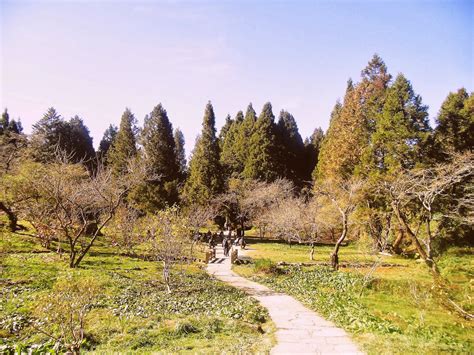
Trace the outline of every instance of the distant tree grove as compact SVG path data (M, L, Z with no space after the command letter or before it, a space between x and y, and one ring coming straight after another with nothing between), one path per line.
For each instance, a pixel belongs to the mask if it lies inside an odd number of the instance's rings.
M426 105L409 80L402 73L393 78L380 56L374 55L362 72L358 81L349 80L343 98L335 103L326 133L319 127L306 140L300 135L296 118L286 110L279 111L276 118L270 102L265 103L259 115L251 103L233 116L227 115L224 125L217 131L213 105L209 101L204 108L202 128L187 163L182 132L172 126L172 117L159 102L145 118L143 127L139 127L132 111L126 107L118 126L109 125L95 152L89 130L81 117L64 118L52 107L33 126L32 134L26 137L19 120L12 119L6 108L0 119L1 188L0 209L8 218L7 229L16 230L18 221L30 216L33 223L42 219L23 209L29 204L38 206L34 212L52 213L60 201L54 182L78 181L77 188L64 189L73 193L78 190L95 191L95 200L88 201L77 195L73 198L62 196L66 204L74 205L74 219L55 212L60 220L51 219L50 225L61 225L69 239L73 230L78 236L101 234L90 225L100 225L101 230L125 205L138 216L155 215L167 207L178 206L193 212L208 205L218 208L213 216L218 224L240 228L259 227L262 235L268 234L314 245L317 240L329 239L337 243L330 261L337 270L339 246L345 239L369 236L377 250L397 253L412 251L418 254L436 275L435 257L451 244L473 243L473 175L474 123L474 95L461 88L448 94L431 126ZM69 180L53 173L60 170L72 176ZM69 230L74 220L81 221L80 226ZM69 169L63 166L65 162L82 168ZM46 181L40 172L52 176ZM128 177L142 177L132 182ZM108 186L117 186L113 192Z

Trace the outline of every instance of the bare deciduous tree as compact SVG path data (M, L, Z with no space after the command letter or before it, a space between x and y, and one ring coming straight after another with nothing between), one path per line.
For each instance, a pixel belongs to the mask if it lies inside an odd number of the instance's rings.
M338 270L339 261L338 254L340 246L346 238L349 230L350 218L358 203L360 198L360 192L364 183L362 180L352 179L351 180L339 181L326 181L316 186L316 193L327 198L337 210L340 216L341 234L337 241L334 249L331 255L331 264L334 270Z
M391 206L404 232L416 248L417 252L429 268L434 278L436 288L452 309L464 317L470 319L474 318L474 315L468 313L451 300L447 292L446 282L441 275L434 257L433 241L441 237L437 226L443 218L455 218L469 223L472 218L472 201L469 201L469 191L473 190L474 166L474 154L470 152L453 156L450 162L446 164L441 164L430 168L418 169L407 171L392 179L384 182L382 187L391 200ZM450 194L458 187L462 187L468 194L457 202L458 208L450 209L453 198Z
M189 235L189 228L185 217L181 215L176 207L172 207L158 212L156 215L151 215L146 218L147 232L146 231L149 244L149 248L156 261L163 263L163 278L168 292L171 293L171 269L174 264L184 261L184 254L186 247L190 242Z
M127 174L120 176L114 176L111 170L100 166L91 176L82 164L70 164L67 156L61 154L54 163L46 165L37 165L35 172L32 176L26 176L23 182L23 191L29 197L22 206L22 216L35 226L46 225L53 231L58 241L66 243L69 253L69 266L73 268L78 266L106 225L111 221L130 189L146 177L146 169L138 162L131 162Z
M87 321L86 317L94 304L100 297L100 292L101 288L99 284L95 279L88 277L75 277L69 275L58 280L49 294L43 297L38 300L38 305L35 311L38 321L33 325L35 329L51 338L60 346L64 347L72 354L79 354L84 341Z

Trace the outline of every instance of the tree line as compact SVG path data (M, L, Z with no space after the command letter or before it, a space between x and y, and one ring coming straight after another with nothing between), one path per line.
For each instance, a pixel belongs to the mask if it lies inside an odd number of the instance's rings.
M29 220L43 236L62 234L68 242L70 255L77 255L70 265L75 266L111 219L117 225L130 225L129 221L156 214L168 207L177 206L187 211L194 231L210 218L218 224L244 229L254 226L259 228L261 234L313 245L322 240L333 240L336 244L330 262L337 270L339 246L349 237L370 239L374 250L397 253L415 253L425 261L435 275L439 275L435 259L448 245L467 243L472 245L473 199L474 95L463 88L448 94L436 117L436 127L430 127L427 107L403 74L392 77L382 59L374 54L357 82L349 80L343 100L335 103L327 132L317 128L311 136L303 141L294 116L283 109L276 120L271 103L266 103L258 116L251 103L233 118L228 116L218 134L212 104L208 102L204 111L202 126L188 164L186 160L183 133L178 129L174 129L165 109L160 103L145 117L143 127L138 127L136 118L129 108L124 111L118 127L110 124L95 152L89 130L79 116L64 120L53 107L35 124L29 137L23 134L21 124L11 119L6 109L0 121L2 188L0 208L8 217L11 230L16 230L18 218ZM92 243L78 243L86 235ZM122 238L130 245L130 234ZM126 227L116 233L127 233Z

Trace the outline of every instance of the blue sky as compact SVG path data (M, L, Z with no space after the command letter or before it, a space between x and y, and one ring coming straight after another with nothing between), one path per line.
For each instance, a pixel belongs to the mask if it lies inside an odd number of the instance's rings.
M0 1L1 45L1 76L0 107L7 107L14 118L20 117L27 133L48 107L53 106L67 119L78 113L89 127L96 147L109 123L117 124L125 107L130 107L139 121L160 102L167 110L174 127L180 127L185 135L188 153L200 129L204 108L209 99L213 103L219 129L228 113L233 116L252 102L258 114L266 100L272 102L275 116L282 109L288 109L296 118L302 135L307 137L317 127L327 128L331 109L338 98L342 97L349 77L357 81L361 71L375 52L382 56L393 76L402 71L429 107L430 117L434 117L447 93L463 87L474 91L473 54L474 30L474 1L166 1Z

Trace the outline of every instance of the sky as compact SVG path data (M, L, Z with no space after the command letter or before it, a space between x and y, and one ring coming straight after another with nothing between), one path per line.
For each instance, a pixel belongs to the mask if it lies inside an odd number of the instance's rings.
M430 118L434 118L448 93L464 86L469 91L474 91L473 53L474 39L474 1L250 1L171 1L17 1L0 0L0 108L7 108L12 118L20 118L27 133L31 133L31 127L52 105L66 120L78 114L90 129L96 148L108 124L118 124L125 108L129 106L141 125L145 116L160 102L164 106L174 127L179 127L184 133L188 155L200 130L205 106L209 99L215 108L217 129L221 128L227 114L233 116L252 102L258 114L265 102L271 101L275 117L284 108L296 118L302 138L309 136L317 126L327 130L331 111L337 99L343 97L348 78L359 81L360 73L375 52L382 57L392 75L403 72L429 107Z

